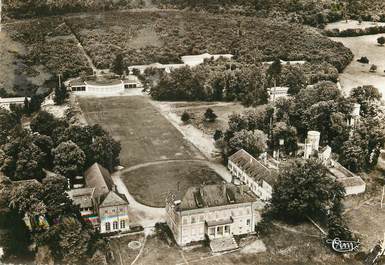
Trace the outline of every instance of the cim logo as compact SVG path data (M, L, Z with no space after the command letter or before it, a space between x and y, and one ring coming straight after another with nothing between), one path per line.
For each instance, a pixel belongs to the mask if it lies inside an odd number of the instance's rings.
M358 249L360 244L360 242L358 241L345 241L338 239L340 238L336 238L332 240L330 239L326 240L327 245L328 244L331 244L332 249L337 252L344 253L348 252L352 252Z

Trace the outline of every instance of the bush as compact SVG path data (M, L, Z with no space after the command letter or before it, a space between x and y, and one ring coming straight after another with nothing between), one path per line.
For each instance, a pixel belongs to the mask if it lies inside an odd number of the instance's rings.
M189 113L185 111L184 111L181 117L181 119L184 123L188 123L190 121L191 117Z
M364 64L369 64L369 59L365 56L364 56L359 59L357 61Z

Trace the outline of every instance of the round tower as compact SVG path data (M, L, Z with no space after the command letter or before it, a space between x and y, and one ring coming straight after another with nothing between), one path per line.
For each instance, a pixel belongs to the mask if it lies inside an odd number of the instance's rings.
M312 145L312 147L313 151L317 151L319 150L320 136L320 132L316 131L308 131L307 138L307 143Z

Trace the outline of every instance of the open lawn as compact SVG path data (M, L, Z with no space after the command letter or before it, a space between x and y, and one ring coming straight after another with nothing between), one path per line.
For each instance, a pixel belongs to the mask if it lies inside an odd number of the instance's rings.
M182 134L154 108L146 97L136 96L131 97L88 98L84 97L79 98L80 105L86 117L87 121L91 124L99 124L105 129L110 132L115 139L121 142L122 148L120 156L122 166L127 167L149 162L167 160L204 159L199 151L183 138Z
M240 113L247 109L239 103L226 103L205 102L201 102L191 105L180 103L171 103L170 106L173 111L180 117L185 110L192 116L191 124L205 133L212 136L215 130L220 130L224 131L228 126L229 115L233 113ZM209 122L204 120L204 114L207 108L211 108L218 117L214 122Z
M158 236L154 235L147 238L143 251L135 264L148 265L172 265L176 264L180 265L184 264L199 265L248 265L252 264L259 265L362 265L360 261L355 259L353 255L344 256L336 254L323 244L324 240L319 235L319 231L311 225L307 224L291 226L274 227L270 234L261 238L267 248L266 252L244 254L241 250L230 253L212 255L208 247L199 247L191 249L181 249L176 246L170 246ZM241 246L251 244L259 239L253 236L246 239L247 243ZM127 261L123 259L123 265L130 265L132 260L130 257ZM121 249L127 247L126 240L119 245Z
M385 34L378 34L376 35L370 35L355 37L343 37L331 38L335 41L342 42L346 47L350 48L354 55L355 56L353 61L344 71L340 76L341 84L345 93L349 93L352 88L364 85L373 85L378 88L383 95L385 95L385 72L384 74L385 66L385 47L379 46L377 43L377 38L381 36L385 36ZM356 61L364 55L365 56L369 59L369 64L363 64ZM372 63L378 66L377 72L371 73L368 71Z
M215 173L212 169L208 168L206 163L198 161L193 162L183 161L168 162L150 165L127 172L123 172L121 177L131 195L133 195L138 202L151 206L158 207L164 207L167 193L171 190L176 191L179 184L179 190L184 193L189 187L204 184L202 183L209 184L220 183L223 179Z

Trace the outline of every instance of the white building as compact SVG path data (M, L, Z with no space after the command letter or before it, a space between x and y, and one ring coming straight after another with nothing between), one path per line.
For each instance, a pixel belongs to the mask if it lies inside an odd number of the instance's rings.
M5 109L9 110L11 105L15 104L16 105L24 105L25 97L20 97L2 98L0 96L0 107L1 107ZM28 101L30 101L30 99L28 96Z
M222 57L223 58L231 59L234 56L230 54L216 54L212 55L208 53L203 53L205 54L196 55L192 55L182 56L181 59L183 63L181 64L168 64L154 63L146 65L133 65L128 67L129 73L132 74L134 73L134 70L138 70L142 75L146 69L150 68L159 69L164 71L167 73L169 73L174 70L185 66L194 67L198 65L203 63L205 59L211 59L216 60Z
M332 150L330 146L326 146L320 149L320 132L316 131L308 131L308 135L306 141L305 139L305 144L299 145L303 147L303 159L309 159L310 157L314 157L320 160L327 167L329 175L334 179L339 182L344 186L346 192L345 196L359 194L365 192L366 184L361 177L356 175L340 164L336 161L332 159ZM357 105L353 113L357 113Z
M96 163L87 169L84 175L85 183L86 188L76 189L70 190L68 193L75 205L79 205L82 217L87 221L91 223L100 230L100 233L124 232L130 230L128 209L129 205L127 198L122 194L118 193L108 170Z
M176 192L169 193L166 200L166 221L178 245L183 246L192 242L197 242L209 238L211 249L215 252L233 249L239 247L232 236L253 233L256 225L261 218L259 212L263 207L263 203L257 199L253 193L245 186L237 186L225 183L215 185L205 185L198 187L191 187L183 194Z
M248 186L253 193L257 195L261 200L265 201L269 201L272 196L273 186L275 182L278 175L278 162L272 158L268 158L266 154L264 158L265 159L257 160L247 152L245 150L241 149L228 158L228 168L234 178L234 182L239 181Z
M80 78L68 81L67 86L69 90L78 95L84 95L115 94L124 93L126 89L137 88L141 88L142 84L141 83L136 76L130 75L123 79L102 77L103 76L94 77L90 77L85 81L80 79Z
M288 96L288 92L289 88L287 87L271 87L273 88L268 88L269 100L273 102L279 98L287 98Z

